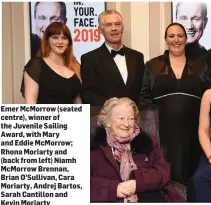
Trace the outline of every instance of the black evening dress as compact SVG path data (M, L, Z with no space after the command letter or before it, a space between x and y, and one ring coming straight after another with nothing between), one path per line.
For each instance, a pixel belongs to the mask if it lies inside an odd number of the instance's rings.
M155 105L159 110L159 129L160 141L167 159L170 162L171 166L172 179L186 185L196 168L201 153L198 137L198 124L201 98L204 91L209 84L210 78L209 71L204 59L187 60L181 78L177 79L171 67L169 57L169 52L165 51L164 55L155 58L146 63L145 73L142 86L140 106L147 103L149 105Z
M79 79L76 74L69 78L62 77L62 76L58 74L49 67L43 59L39 57L35 57L29 61L25 67L24 71L39 85L39 92L37 102L37 104L73 104L74 102L75 97L81 93L82 87L81 83ZM22 81L21 90L21 91L24 97L24 81Z

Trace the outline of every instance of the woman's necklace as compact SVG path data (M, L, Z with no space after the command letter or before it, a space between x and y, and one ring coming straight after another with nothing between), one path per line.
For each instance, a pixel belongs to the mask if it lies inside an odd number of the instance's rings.
M57 65L62 66L66 65L65 64L61 64L63 65L59 64L49 56L48 56L51 60L52 61Z

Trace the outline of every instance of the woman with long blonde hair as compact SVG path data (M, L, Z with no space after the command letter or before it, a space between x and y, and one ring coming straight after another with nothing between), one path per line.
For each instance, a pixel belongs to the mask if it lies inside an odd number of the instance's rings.
M66 25L60 22L54 22L46 28L42 41L41 45L41 49L36 57L30 60L25 67L24 72L24 84L22 84L21 91L26 100L26 104L37 104L35 103L44 104L68 104L73 103L78 101L78 97L82 89L81 82L80 70L80 66L73 54L73 43L70 31Z

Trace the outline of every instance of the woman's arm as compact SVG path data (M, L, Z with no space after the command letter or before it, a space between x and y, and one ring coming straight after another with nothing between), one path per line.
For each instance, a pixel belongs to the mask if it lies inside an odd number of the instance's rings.
M205 154L209 160L209 163L211 163L211 149L210 132L210 119L209 112L210 114L211 96L211 88L204 93L204 94L202 98L200 111L199 126L199 132L198 130L199 136L199 140L203 150Z
M119 200L118 196L117 196L121 190L118 189L118 186L120 182L119 180L114 180L106 178L102 176L96 176L94 173L98 168L99 155L99 151L97 150L92 150L90 154L90 177L91 175L90 183L90 201L93 202L118 202ZM121 196L124 197L124 194Z
M91 202L116 202L118 201L117 194L117 189L118 185L120 182L115 180L105 179L107 178L97 177L91 176L90 187L90 198Z
M41 70L43 59L39 57L36 57L29 60L29 61L24 67L23 81L21 89L22 95L25 97L27 105L28 104L36 104L37 102L39 91L39 82Z
M82 101L80 95L77 95L74 100L74 104L82 104Z
M37 83L28 75L26 71L24 73L24 80L25 94L26 104L36 104L37 102L38 94L39 90L39 86L38 83Z
M153 166L150 168L139 168L136 170L134 172L135 177L136 181L136 192L137 194L143 192L156 190L160 190L165 185L169 182L170 178L170 167L169 163L165 160L162 153L161 153L159 144L156 138L154 137L153 136L154 148L153 153L154 157Z

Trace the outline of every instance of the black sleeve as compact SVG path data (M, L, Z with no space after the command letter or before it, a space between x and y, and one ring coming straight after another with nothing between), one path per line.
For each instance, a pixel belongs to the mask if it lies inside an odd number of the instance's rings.
M208 89L209 88L210 90L211 86L211 48L208 52L206 59L206 62L204 71L202 77L202 81L207 83L204 84L206 85L204 86L208 86L204 88Z
M200 74L199 76L200 78L201 79L203 92L210 88L211 88L211 63L210 65L208 61L206 62L205 63L204 68Z
M139 57L140 61L139 59L140 63L141 75L141 87L143 84L143 80L145 68L144 61L144 56L141 52L139 55Z
M24 72L28 72L27 73L35 82L39 84L39 78L41 70L41 63L42 59L40 57L36 57L30 60L29 61L25 66L24 68ZM24 74L23 76L21 85L21 89L20 90L23 96L24 97L25 97L24 80Z
M153 102L152 89L154 82L154 78L150 70L150 67L148 63L146 63L144 73L142 86L141 91L140 97L140 101L139 105L140 109L146 108L150 108L151 107Z
M97 94L98 88L99 80L97 76L96 72L94 68L95 66L93 61L86 55L82 55L81 60L81 73L83 89L82 102L85 103L93 105L102 105L107 99L103 96L98 93Z

